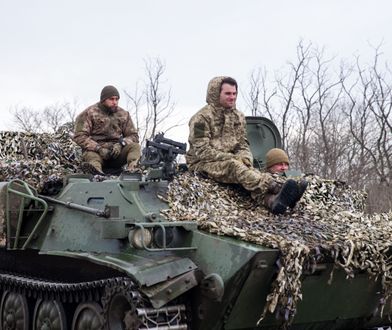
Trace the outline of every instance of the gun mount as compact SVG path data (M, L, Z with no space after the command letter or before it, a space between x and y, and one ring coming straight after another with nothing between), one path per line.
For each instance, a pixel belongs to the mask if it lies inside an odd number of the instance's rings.
M155 136L153 140L146 140L146 146L143 150L140 164L150 169L146 179L157 179L170 180L176 172L176 158L178 154L186 154L186 143L181 143L164 137L164 133L160 133Z

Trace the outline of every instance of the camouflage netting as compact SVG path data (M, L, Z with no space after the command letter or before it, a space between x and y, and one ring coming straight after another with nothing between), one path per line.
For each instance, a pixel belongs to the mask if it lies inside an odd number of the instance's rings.
M381 278L383 292L380 301L380 311L391 296L392 290L392 264L389 253L392 239L392 213L368 215L364 213L366 193L354 191L342 183L308 176L310 184L304 196L293 211L281 216L274 216L264 208L255 206L248 193L234 186L223 185L190 173L185 173L175 178L170 185L168 196L170 208L161 212L171 220L185 221L196 220L200 228L212 233L236 237L242 240L281 250L277 264L279 269L268 296L266 306L260 320L269 312L274 313L290 324L296 312L296 306L301 297L301 276L305 270L312 270L318 262L331 261L337 266L344 269L348 278L353 277L357 270L365 271L373 278ZM64 175L80 172L80 160L81 150L70 138L69 131L65 130L57 134L30 134L18 132L0 132L0 182L18 178L24 180L43 194L54 194L62 185ZM94 181L102 181L104 177L95 176Z
M81 172L79 168L81 156L81 150L72 140L68 131L64 130L56 134L44 133L43 134L4 131L0 133L0 181L8 181L14 179L22 179L35 188L39 193L46 194L54 194L62 185L63 177L68 174Z
M279 269L268 296L266 305L260 321L269 313L274 313L284 321L283 325L289 325L295 315L297 302L302 299L301 288L301 276L305 270L312 271L317 263L333 261L335 266L343 268L350 279L357 270L366 271L374 280L381 277L383 291L379 306L381 314L384 305L391 295L392 263L389 255L390 243L392 239L392 213L368 215L364 213L366 193L351 189L343 183L329 180L323 180L315 176L306 177L310 184L303 197L293 211L281 216L274 216L264 208L256 206L247 193L229 185L223 185L191 173L186 173L175 178L170 185L168 196L170 208L162 212L170 220L185 221L194 220L198 222L200 228L212 233L236 237L246 241L281 250L277 264Z

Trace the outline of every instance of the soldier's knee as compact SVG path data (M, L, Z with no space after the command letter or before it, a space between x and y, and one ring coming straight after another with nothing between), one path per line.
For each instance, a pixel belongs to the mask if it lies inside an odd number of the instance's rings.
M91 151L87 151L82 154L83 161L88 162L98 162L102 163L102 161L103 161L101 157L98 153Z
M134 143L133 149L135 154L137 154L140 158L141 152L141 147L139 143Z
M127 144L124 148L124 152L127 154L140 155L141 151L141 147L139 143L129 143L131 144Z

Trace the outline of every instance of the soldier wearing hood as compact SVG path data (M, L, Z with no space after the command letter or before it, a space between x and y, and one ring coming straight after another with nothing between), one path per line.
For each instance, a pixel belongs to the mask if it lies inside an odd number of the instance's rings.
M77 116L75 126L74 140L82 149L83 153L82 157L84 162L82 165L83 169L94 174L104 174L103 171L106 168L117 170L127 163L127 171L134 171L137 163L140 157L140 150L139 139L137 131L128 112L118 106L119 96L118 90L113 86L105 86L102 90L99 102L89 107Z
M275 214L283 214L288 207L294 207L307 187L303 182L300 187L295 180L289 179L282 183L278 181L269 173L263 173L253 167L253 159L246 133L246 123L244 115L236 109L236 102L238 85L234 79L229 77L215 77L209 83L207 92L206 105L192 117L189 123L190 132L189 137L189 150L186 156L187 163L190 170L204 173L218 182L239 184L251 193L252 198L269 209Z

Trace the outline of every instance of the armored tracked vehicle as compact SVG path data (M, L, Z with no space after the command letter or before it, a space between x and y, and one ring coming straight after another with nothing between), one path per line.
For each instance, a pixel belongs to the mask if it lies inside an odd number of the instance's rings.
M145 175L123 173L117 178L109 178L96 183L89 175L77 174L66 177L61 191L53 196L41 195L24 181L17 179L1 183L0 193L4 235L3 246L0 250L0 328L5 330L50 329L141 329L170 330L255 329L259 326L265 329L277 329L283 322L269 314L257 327L273 279L276 275L276 262L280 251L225 236L218 236L199 230L193 221L169 221L161 215L160 211L167 208L164 198L169 181L176 171L173 162L177 155L185 152L186 145L167 139L161 135L153 141L148 141L144 156L144 163L149 169ZM299 302L297 313L291 325L291 329L355 329L370 328L387 324L388 320L374 314L381 284L360 273L350 280L346 280L344 271L336 269L333 282L328 285L331 263L319 263L312 271L305 273L302 282L303 300ZM280 146L280 136L275 126L268 119L251 117L248 120L248 135L255 158L255 166L262 166L265 152L271 148ZM384 316L392 311L385 306Z

